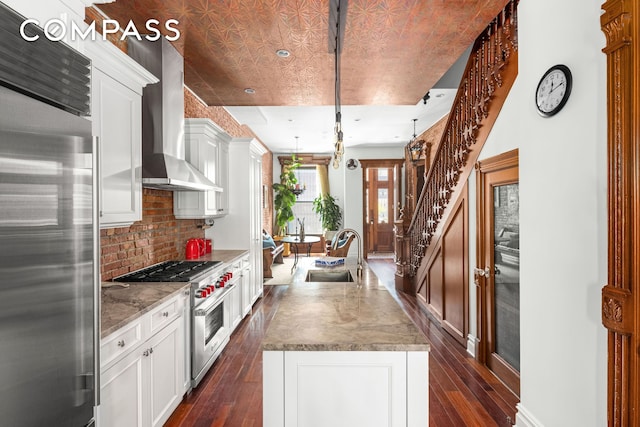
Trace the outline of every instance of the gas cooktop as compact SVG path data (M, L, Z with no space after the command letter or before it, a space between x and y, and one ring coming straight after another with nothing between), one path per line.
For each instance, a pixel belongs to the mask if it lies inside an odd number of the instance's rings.
M114 281L123 282L189 282L211 270L223 262L221 261L167 261L162 263L151 266L113 279Z

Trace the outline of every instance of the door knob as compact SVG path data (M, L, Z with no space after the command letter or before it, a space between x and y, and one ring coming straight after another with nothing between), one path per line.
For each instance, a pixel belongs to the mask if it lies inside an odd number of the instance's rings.
M484 268L486 269L481 269L476 267L475 269L474 267L474 274L481 277L489 277L491 272L489 267Z

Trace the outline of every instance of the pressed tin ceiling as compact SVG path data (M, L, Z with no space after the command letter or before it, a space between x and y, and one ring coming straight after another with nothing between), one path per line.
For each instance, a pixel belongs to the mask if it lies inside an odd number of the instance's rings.
M143 28L147 19L178 19L181 38L173 43L185 58L185 84L210 106L317 106L334 104L334 55L328 51L329 0L117 0L113 3L98 6L107 16L125 25L131 18L138 28ZM416 105L505 5L508 0L349 0L341 61L341 105ZM292 54L285 59L276 55L277 49L286 49ZM255 94L246 94L244 88L254 88Z

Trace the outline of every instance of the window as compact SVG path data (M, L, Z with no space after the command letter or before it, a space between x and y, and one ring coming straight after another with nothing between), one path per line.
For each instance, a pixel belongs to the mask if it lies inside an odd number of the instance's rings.
M290 234L299 233L300 227L296 219L304 220L305 230L305 234L323 234L322 225L319 216L312 211L313 201L320 193L320 185L318 175L315 166L305 166L303 165L295 172L300 186L306 186L306 189L298 197L295 204L292 209L294 213L295 219L289 223L288 228Z

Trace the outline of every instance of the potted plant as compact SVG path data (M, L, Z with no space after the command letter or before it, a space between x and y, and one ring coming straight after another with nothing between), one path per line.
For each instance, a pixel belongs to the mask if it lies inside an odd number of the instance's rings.
M313 211L319 215L321 220L322 226L325 231L325 240L330 241L338 230L342 222L342 215L341 210L335 199L330 194L326 193L318 196L313 202Z
M275 220L277 228L277 236L283 236L287 234L287 224L295 218L293 213L292 208L296 201L296 197L293 191L297 183L297 179L294 172L301 165L295 155L292 155L292 159L286 162L282 169L280 176L280 183L273 183L273 187L275 195L274 200Z

